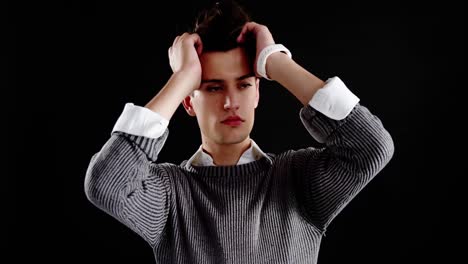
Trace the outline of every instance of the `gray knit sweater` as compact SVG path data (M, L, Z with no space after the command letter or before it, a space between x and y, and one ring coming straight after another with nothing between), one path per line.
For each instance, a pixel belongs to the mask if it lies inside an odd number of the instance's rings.
M246 164L229 166L193 166L184 161L180 164L158 163L157 158L169 133L168 128L160 138L154 139L115 131L99 152L92 156L85 178L85 193L92 203L130 228L148 242L152 249L157 263L237 263L317 263L320 242L328 225L335 217L355 196L389 161L393 155L394 147L392 139L378 118L362 105L358 103L346 118L338 121L329 118L307 105L300 110L300 117L305 127L314 138L324 143L322 148L311 147L274 154Z

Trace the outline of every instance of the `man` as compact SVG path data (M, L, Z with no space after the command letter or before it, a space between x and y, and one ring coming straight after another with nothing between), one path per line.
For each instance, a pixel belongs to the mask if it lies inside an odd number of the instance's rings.
M388 162L393 154L393 141L378 118L369 111L338 77L329 78L326 83L294 62L288 49L276 43L267 27L251 21L237 4L223 1L210 10L198 21L194 33L185 33L176 37L168 53L173 74L158 94L143 107L127 103L113 130L110 138L92 158L85 179L85 193L91 202L132 229L151 245L157 263L316 263L321 239L331 221ZM259 101L260 77L276 81L290 91L304 106L300 111L300 117L305 127L314 139L323 144L323 148L308 148L297 150L289 150L279 154L265 153L249 136L254 123L254 113ZM180 164L158 163L157 158L168 136L168 124L181 102L190 116L196 117L200 128L202 142L197 152Z

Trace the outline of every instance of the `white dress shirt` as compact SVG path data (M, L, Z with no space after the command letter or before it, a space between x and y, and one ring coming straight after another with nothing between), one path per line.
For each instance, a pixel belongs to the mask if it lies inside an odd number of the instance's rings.
M340 120L345 118L349 114L360 99L349 90L339 77L335 76L327 80L324 86L317 91L309 102L311 107L328 117L335 120ZM126 103L123 111L113 128L112 132L119 131L130 134L152 138L157 138L161 136L168 126L169 121L156 112L144 107L135 105L132 103ZM238 165L250 162L264 157L269 158L251 138L251 147L242 154L237 164ZM188 164L199 166L205 166L214 165L212 157L207 153L203 151L202 144L199 148L192 156L189 160Z
M237 164L238 165L244 164L253 161L257 160L263 157L270 159L271 158L265 154L258 146L253 139L250 139L251 145L241 156ZM202 144L196 152L189 160L187 163L196 166L215 166L214 162L211 156L207 152L203 151Z

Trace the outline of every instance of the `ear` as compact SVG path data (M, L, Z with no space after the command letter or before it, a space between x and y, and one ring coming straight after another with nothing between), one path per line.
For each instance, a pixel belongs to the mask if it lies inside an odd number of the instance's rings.
M257 108L259 101L259 90L260 78L256 78L256 91L255 106L254 108Z
M196 114L193 108L192 100L193 98L189 95L187 96L186 96L182 103L185 109L190 116L196 116Z

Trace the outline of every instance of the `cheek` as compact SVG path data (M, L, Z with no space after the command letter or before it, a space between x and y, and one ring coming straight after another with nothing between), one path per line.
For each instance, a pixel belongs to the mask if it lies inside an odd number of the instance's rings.
M197 114L200 118L201 117L206 120L215 119L216 117L216 113L219 112L218 107L219 109L220 100L214 97L200 97L196 102L195 106L195 110Z
M245 105L246 110L250 111L254 111L257 105L256 93L250 93L243 99L243 103L244 101L245 103L244 107Z

